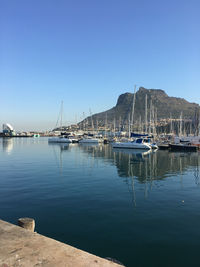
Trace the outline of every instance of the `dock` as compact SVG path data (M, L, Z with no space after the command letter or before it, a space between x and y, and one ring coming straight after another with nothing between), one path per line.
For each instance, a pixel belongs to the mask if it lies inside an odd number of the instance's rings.
M63 243L31 231L10 223L0 220L0 266L3 267L41 267L86 267L121 267L123 266L108 260L91 254L84 251Z

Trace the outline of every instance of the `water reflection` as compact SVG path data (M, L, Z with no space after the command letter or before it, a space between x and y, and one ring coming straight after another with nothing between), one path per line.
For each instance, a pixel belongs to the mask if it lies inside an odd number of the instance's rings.
M55 150L55 148L58 148L60 152L64 151L68 151L70 147L70 144L66 143L49 143L47 144Z
M105 163L116 166L117 172L120 177L124 178L128 186L133 189L134 187L134 180L136 179L141 184L145 184L145 197L147 197L149 189L151 190L154 185L154 180L162 180L171 176L175 176L179 175L182 184L183 176L187 171L192 171L195 179L195 184L199 185L199 178L200 154L195 152L191 153L183 153L163 151L151 151L131 149L121 149L117 148L113 149L110 145L96 144L80 144L82 145L74 144L49 144L53 149L56 160L61 169L63 163L62 156L62 152L71 150L75 151L76 149L76 154L80 154L80 149L83 154L87 154L87 157L81 157L84 161L88 158L93 159L91 165L98 164L98 159L103 159ZM59 147L59 152L54 149Z
M80 148L83 152L88 154L91 158L102 159L111 165L116 166L118 176L122 178L126 184L132 200L133 205L137 207L137 198L138 190L142 190L144 193L144 198L147 199L153 188L159 189L161 185L158 181L161 181L171 177L176 177L180 183L181 188L184 186L183 179L185 184L193 182L199 186L199 177L200 155L199 153L181 153L157 150L159 151L147 151L127 149L113 149L110 145L101 146L85 146ZM194 179L187 179L194 175Z
M7 153L7 154L11 154L11 153L13 149L13 139L11 138L2 138L2 145L3 151Z
M69 145L71 144L65 143L48 143L48 145L52 148L55 161L56 164L59 170L60 176L64 175L63 174L63 160L62 153L68 151L70 151L71 146Z
M147 181L160 180L173 175L183 175L186 171L190 169L194 169L194 174L197 184L199 181L199 176L200 154L195 152L193 153L183 153L163 151L146 151L127 149L114 149L108 145L97 146L80 146L80 149L84 152L88 154L92 157L99 158L103 158L105 161L115 165L117 169L119 177L136 177L140 183L146 183Z

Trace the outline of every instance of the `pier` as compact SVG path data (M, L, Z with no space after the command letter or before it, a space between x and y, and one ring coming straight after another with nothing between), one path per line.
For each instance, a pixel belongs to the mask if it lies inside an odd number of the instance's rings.
M123 266L113 262L96 256L66 244L57 241L39 234L30 230L30 221L28 222L29 226L29 230L23 228L4 221L0 219L0 267L11 267L15 266L26 267L40 266L45 267L94 267L118 267ZM18 223L22 225L25 222L21 219Z

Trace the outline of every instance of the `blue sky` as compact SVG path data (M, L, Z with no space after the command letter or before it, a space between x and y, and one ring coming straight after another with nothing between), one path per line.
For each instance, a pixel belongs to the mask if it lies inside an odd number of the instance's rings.
M164 1L158 0L43 0L0 0L0 124L7 122L11 123L16 130L48 130L55 127L62 99L64 103L64 123L68 124L80 119L84 114L89 115L89 109L94 113L106 110L114 106L119 95L126 92L133 92L135 84L139 87L163 89L168 95L181 97L193 102L200 103L200 15L200 0L172 0Z

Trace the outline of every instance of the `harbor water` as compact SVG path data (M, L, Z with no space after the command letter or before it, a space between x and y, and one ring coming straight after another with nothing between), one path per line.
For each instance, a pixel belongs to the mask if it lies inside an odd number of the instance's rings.
M19 217L31 217L35 219L37 232L102 257L111 257L121 262L126 266L141 267L174 267L199 266L200 226L200 152L183 153L164 151L146 152L148 151L114 149L109 145L66 144L48 144L48 138L0 138L0 218L9 222L16 224Z

